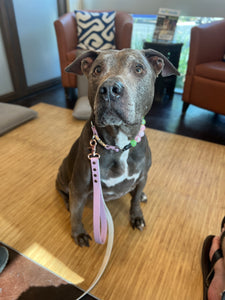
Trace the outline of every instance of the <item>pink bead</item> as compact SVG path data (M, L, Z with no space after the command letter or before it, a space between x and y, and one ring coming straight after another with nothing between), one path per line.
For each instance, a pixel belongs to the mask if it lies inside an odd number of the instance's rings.
M140 136L137 136L136 135L135 140L138 144L141 140L141 137Z
M144 135L145 134L144 131L140 131L139 134L140 137L142 138Z
M146 127L144 126L146 125L141 125L140 131L144 131Z

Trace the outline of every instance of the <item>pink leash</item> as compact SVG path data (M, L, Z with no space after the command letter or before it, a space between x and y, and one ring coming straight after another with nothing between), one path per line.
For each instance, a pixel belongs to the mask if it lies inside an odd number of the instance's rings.
M80 300L91 291L98 282L104 272L110 258L113 245L114 235L114 227L112 218L110 213L104 201L101 185L100 173L99 166L99 161L100 155L96 152L96 148L97 142L93 137L90 142L91 147L92 151L88 156L91 162L92 175L93 185L93 217L94 237L96 242L100 244L104 244L106 240L107 234L108 229L108 238L106 250L104 258L102 264L96 277L91 285L80 297L76 298L76 300Z
M100 157L97 153L97 156L90 157L91 163L92 172L93 188L93 222L94 238L96 242L100 244L104 244L106 240L107 234L107 221L104 204L104 200L101 185L101 183L99 165L99 157Z
M120 149L116 146L111 146L106 144L99 138L98 133L92 122L91 127L93 134L91 141L90 139L91 153L87 156L91 161L92 176L93 186L93 222L94 238L96 242L100 244L104 244L106 240L107 234L107 219L105 209L106 205L105 204L103 195L102 191L100 174L99 163L100 155L96 151L97 142L107 150L113 150L117 153Z

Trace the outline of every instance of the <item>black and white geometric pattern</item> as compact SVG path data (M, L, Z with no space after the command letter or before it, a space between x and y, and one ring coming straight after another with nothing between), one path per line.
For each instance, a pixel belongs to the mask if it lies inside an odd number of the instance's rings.
M91 12L76 10L75 12L78 31L78 44L77 49L93 50L100 50L115 49L115 12Z

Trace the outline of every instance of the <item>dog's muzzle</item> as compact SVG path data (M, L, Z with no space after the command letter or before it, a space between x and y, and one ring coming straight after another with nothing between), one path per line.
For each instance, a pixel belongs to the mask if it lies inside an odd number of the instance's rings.
M101 86L99 89L99 92L100 98L106 101L110 101L110 100L114 101L118 100L122 97L124 92L124 88L123 84L119 81L115 81L115 79L107 79Z

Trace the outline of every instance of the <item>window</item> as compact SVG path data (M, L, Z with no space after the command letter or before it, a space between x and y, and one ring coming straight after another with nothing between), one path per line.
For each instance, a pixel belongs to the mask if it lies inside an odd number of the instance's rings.
M187 66L189 51L190 37L191 27L202 24L211 22L216 20L220 20L222 18L210 18L196 17L180 16L177 24L175 33L174 38L174 42L183 43L180 59L179 66L179 71L181 74L181 76L177 77L176 86L176 92L181 93L183 92L183 88ZM143 49L143 45L144 41L152 41L154 31L157 18L157 15L132 15L134 20L133 27L133 32L132 39L131 48L136 49Z

